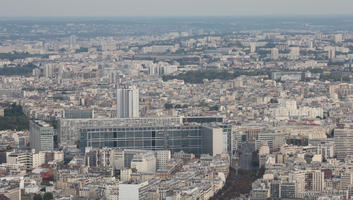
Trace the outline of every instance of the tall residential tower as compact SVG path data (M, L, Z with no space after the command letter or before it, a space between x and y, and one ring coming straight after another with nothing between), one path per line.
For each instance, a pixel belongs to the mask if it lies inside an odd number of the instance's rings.
M118 88L117 91L117 118L138 118L139 116L139 91L136 87L132 86L133 87Z

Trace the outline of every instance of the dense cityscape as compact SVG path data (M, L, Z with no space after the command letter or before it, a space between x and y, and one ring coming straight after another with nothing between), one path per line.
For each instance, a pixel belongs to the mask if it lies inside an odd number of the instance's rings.
M347 200L353 198L353 19L349 16L323 17L193 17L145 18L141 17L81 18L0 18L0 199L21 200L57 199L62 200L100 199L109 200L188 200L249 199L253 200L280 199Z

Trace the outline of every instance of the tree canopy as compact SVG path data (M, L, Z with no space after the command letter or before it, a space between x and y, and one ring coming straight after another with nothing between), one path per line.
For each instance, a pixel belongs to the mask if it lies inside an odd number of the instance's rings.
M29 122L28 118L24 115L22 108L20 105L12 104L9 107L4 110L4 117L0 117L0 130L9 130L7 129L14 130L28 130L29 128Z
M18 65L13 67L6 66L2 68L0 68L0 75L14 76L15 75L23 76L28 75L32 73L33 69L37 68L37 66L31 63L29 63L22 66Z
M50 192L46 192L43 196L43 200L49 200L54 199L53 195L54 194Z

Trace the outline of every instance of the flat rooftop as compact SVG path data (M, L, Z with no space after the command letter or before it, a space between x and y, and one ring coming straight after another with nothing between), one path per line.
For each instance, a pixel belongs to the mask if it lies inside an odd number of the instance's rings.
M39 126L44 127L50 127L50 123L49 125L47 122L40 120L33 120L33 122Z

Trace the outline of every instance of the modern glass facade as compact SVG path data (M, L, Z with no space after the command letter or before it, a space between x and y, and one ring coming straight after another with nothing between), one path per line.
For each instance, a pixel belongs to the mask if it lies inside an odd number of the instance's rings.
M61 146L74 145L80 140L80 130L86 129L95 130L99 127L100 129L103 127L125 128L129 128L146 127L143 129L148 129L154 127L169 127L182 126L182 117L167 117L165 118L110 118L88 119L60 119L59 121L58 134L58 138Z
M80 128L80 148L83 153L86 147L100 148L103 147L114 147L126 149L162 150L171 150L172 153L183 150L185 152L200 155L202 150L202 143L201 126L155 126L151 127L145 126L147 127L128 127L124 128L120 127L96 128Z

